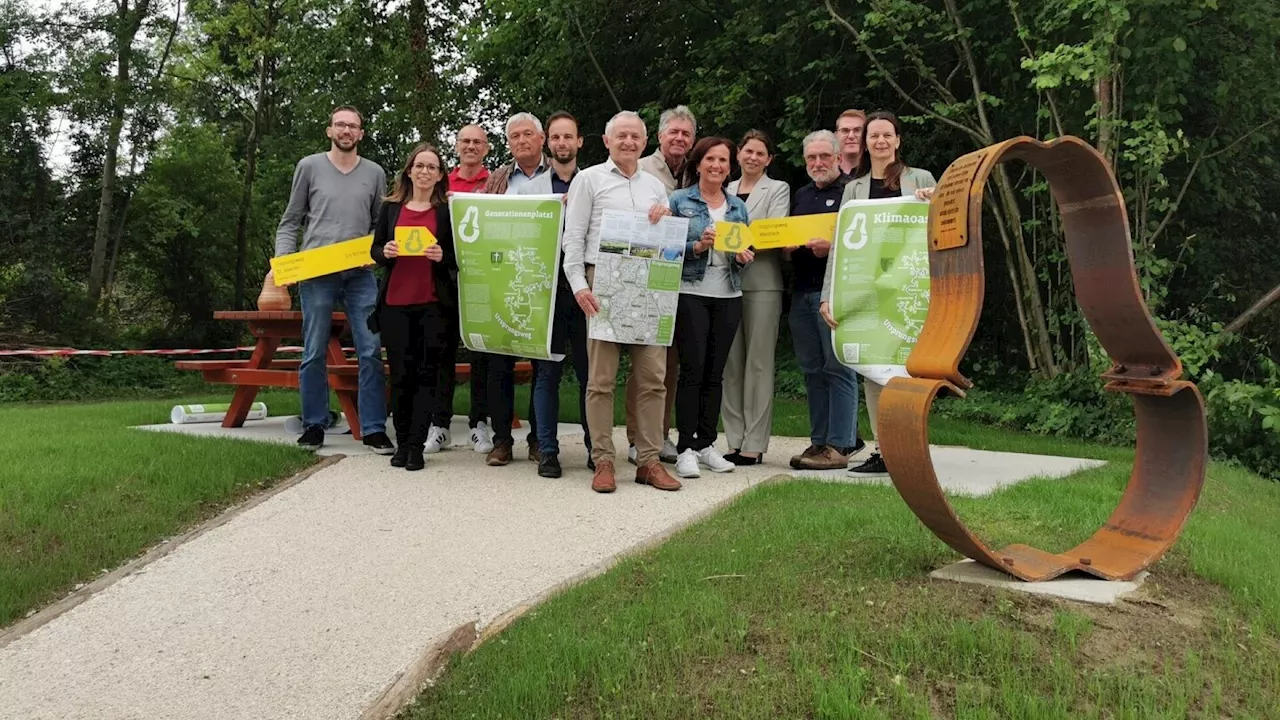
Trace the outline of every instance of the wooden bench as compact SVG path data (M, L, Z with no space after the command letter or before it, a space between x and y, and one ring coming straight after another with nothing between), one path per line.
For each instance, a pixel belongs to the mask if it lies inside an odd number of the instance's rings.
M256 340L251 358L232 360L187 360L174 363L178 370L200 371L207 383L230 385L236 387L230 407L222 423L222 427L241 427L260 387L297 388L300 359L276 359L275 354L282 340L302 338L302 314L296 311L221 311L214 314L215 319L247 323ZM345 357L339 338L346 329L347 323L344 313L333 313L331 331L326 350L326 372L330 386L337 396L354 438L361 439L357 397L358 391L358 363ZM531 383L533 374L532 365L528 360L515 363L515 383L521 384ZM470 363L458 363L456 367L456 381L470 380L471 368ZM517 416L513 421L513 427L521 427Z

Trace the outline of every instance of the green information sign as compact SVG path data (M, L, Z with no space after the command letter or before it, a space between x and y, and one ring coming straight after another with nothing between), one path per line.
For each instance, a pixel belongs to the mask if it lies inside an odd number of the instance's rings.
M560 251L563 205L557 195L498 195L454 193L449 200L458 266L459 307L462 340L467 350L510 355L534 359L563 358L550 353L551 329L561 256Z
M927 232L929 203L909 198L891 198L874 200L854 200L844 205L839 214L831 258L833 277L830 312L839 325L832 336L833 348L838 358L867 379L882 385L895 376L907 377L905 362L917 341L927 313L930 294L930 282Z

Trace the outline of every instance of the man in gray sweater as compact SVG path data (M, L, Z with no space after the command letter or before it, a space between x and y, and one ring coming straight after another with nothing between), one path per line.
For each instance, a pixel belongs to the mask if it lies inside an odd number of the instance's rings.
M379 336L369 329L368 321L375 308L378 290L372 268L362 267L299 282L299 293L303 319L303 356L298 373L304 431L298 446L315 449L323 445L329 414L326 350L331 330L332 314L339 299L343 303L358 356L358 407L363 443L379 454L393 454L394 448L385 432L386 416L385 383ZM340 106L333 111L326 133L331 142L330 150L302 158L295 170L289 202L279 225L275 243L275 256L321 247L371 234L386 190L386 174L381 166L358 155L357 146L363 135L363 118L353 106ZM298 246L298 228L305 222L302 244Z

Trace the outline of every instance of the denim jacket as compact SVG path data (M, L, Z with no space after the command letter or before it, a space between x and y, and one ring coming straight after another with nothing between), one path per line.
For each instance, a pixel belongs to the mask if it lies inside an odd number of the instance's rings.
M696 185L672 193L669 200L669 206L674 216L689 219L682 275L684 281L701 281L706 273L706 268L713 249L700 256L694 254L694 245L700 238L705 228L713 222L707 204L701 195L698 186ZM749 218L745 203L739 198L726 192L727 208L725 222L749 223ZM735 292L741 290L741 278L740 273L742 266L733 253L723 253L730 269L730 285Z

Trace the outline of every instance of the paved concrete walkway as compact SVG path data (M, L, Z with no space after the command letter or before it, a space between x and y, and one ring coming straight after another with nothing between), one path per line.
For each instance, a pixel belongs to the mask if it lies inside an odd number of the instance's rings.
M488 468L467 448L430 456L426 471L411 473L389 467L384 456L349 457L255 506L94 595L86 602L0 649L0 719L173 718L231 720L241 718L355 719L438 638L469 620L483 624L568 582L599 572L623 554L679 528L785 468L786 459L807 444L805 439L778 438L768 464L688 481L680 493L664 493L630 482L632 467L623 462L618 493L604 497L590 491L584 451L576 438L566 437L564 479L537 478L533 464L521 459L504 468ZM1002 482L1015 482L1031 475L1061 475L1095 463L1086 460L1015 456L1002 458ZM973 468L956 488L974 493ZM974 460L973 451L954 450L962 465Z

